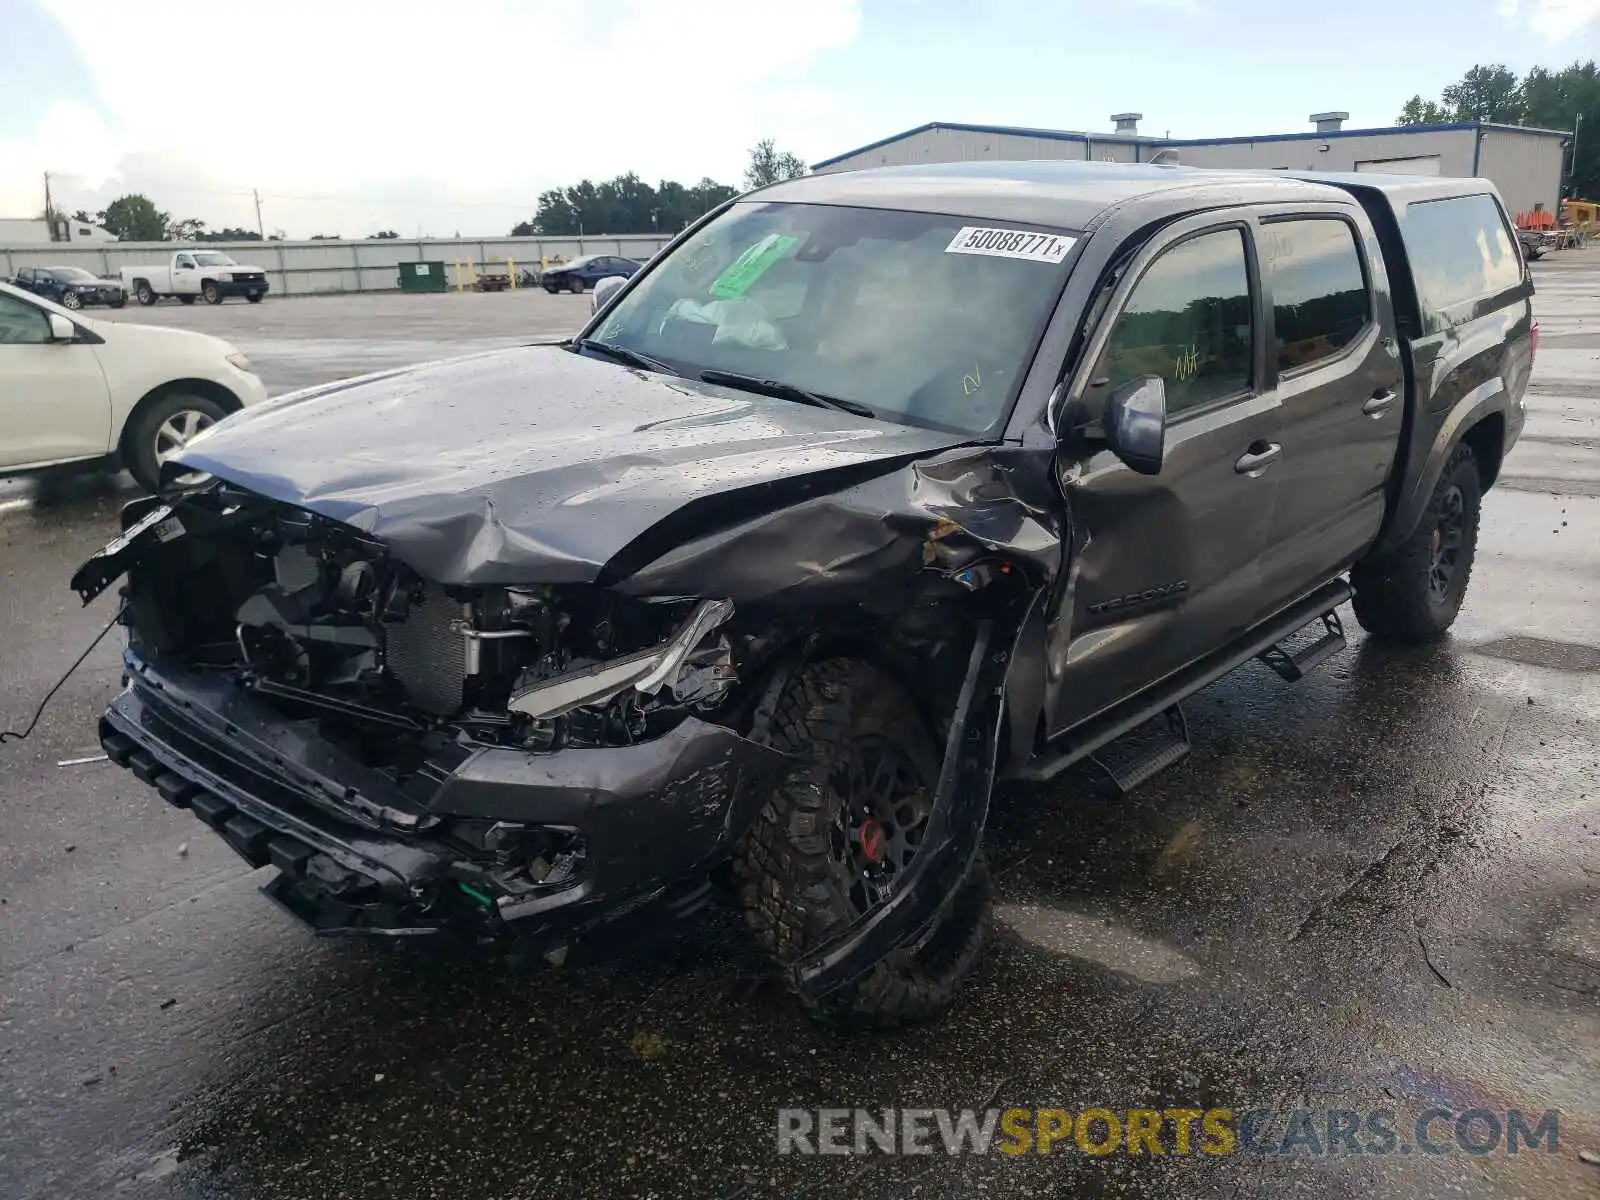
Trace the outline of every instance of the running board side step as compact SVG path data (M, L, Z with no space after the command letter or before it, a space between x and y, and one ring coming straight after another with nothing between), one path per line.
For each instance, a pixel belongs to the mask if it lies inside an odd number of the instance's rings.
M1298 682L1333 655L1347 648L1341 619L1337 611L1331 609L1321 615L1322 632L1317 636L1308 638L1304 636L1312 631L1315 621L1260 653L1257 658L1288 683Z
M1191 748L1186 721L1180 704L1175 705L1102 748L1090 758L1112 781L1121 794L1127 794L1146 781L1186 757Z
M1353 595L1349 583L1341 577L1322 586L1289 608L1248 633L1238 641L1203 658L1134 697L1068 731L1007 778L1041 783L1161 714L1220 677L1269 650L1311 622L1329 614Z

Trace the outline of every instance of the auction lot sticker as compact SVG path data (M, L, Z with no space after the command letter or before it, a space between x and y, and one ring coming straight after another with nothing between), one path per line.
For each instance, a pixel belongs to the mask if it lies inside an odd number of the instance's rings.
M962 227L946 247L945 253L973 254L1021 259L1053 264L1059 264L1078 239L1072 237L990 227Z

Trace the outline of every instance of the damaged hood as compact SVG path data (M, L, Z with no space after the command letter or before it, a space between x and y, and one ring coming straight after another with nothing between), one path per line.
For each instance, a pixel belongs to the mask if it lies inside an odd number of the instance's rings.
M871 479L920 458L964 443L961 435L901 426L620 366L549 346L514 349L423 366L286 396L235 416L190 443L181 463L265 496L344 522L381 540L420 574L446 584L611 582L684 542L723 526Z

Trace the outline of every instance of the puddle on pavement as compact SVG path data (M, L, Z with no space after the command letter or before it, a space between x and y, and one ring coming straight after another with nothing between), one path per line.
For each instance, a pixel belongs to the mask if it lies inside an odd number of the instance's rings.
M1473 648L1475 653L1510 662L1568 672L1585 673L1600 673L1600 647L1579 643L1558 641L1535 637L1516 635L1496 639Z

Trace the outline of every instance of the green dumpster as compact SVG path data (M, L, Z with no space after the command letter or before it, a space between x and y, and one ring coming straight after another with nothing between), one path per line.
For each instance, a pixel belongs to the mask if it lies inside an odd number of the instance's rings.
M400 290L411 292L440 292L448 290L448 282L445 268L446 264L442 262L400 262L399 267L399 277L398 282Z

